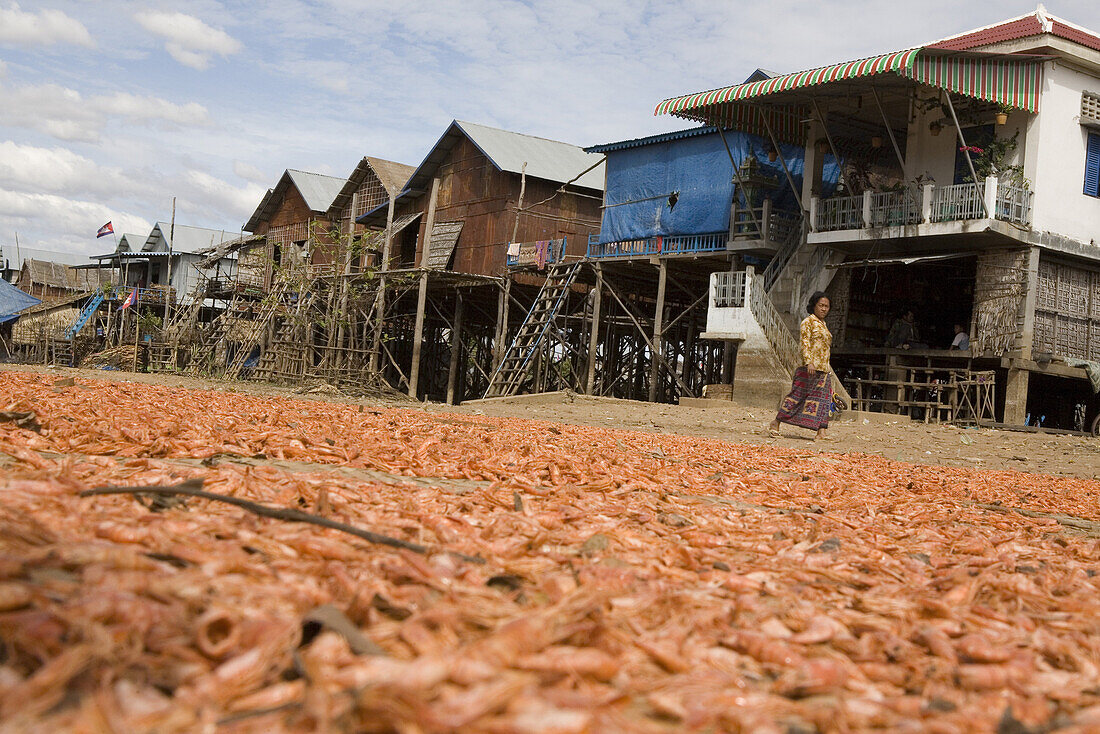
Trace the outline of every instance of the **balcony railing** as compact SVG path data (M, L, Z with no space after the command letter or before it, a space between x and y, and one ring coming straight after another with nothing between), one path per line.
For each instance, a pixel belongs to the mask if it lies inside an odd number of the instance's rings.
M996 218L1022 225L1030 224L1034 194L1031 190L1006 184L1000 184L997 189Z
M176 305L176 288L159 285L144 287L138 287L136 296L131 305L163 305L167 296L170 305ZM105 300L124 302L135 289L133 286L116 286L105 296Z
M814 219L814 231L831 231L863 228L864 224L863 214L864 206L864 196L843 196L820 200L816 209Z
M727 232L705 234L658 237L619 242L600 243L598 235L590 235L587 253L588 258L624 258L676 254L694 254L714 252L725 252L728 236Z
M914 189L908 189L894 192L871 193L871 214L872 226L878 227L885 226L901 226L919 223L921 219L921 203L919 193Z
M716 308L740 308L746 306L746 271L731 272L727 271L712 273L711 294L712 306Z
M971 219L986 218L983 204L986 189L985 182L981 182L976 185L971 183L932 188L930 221L937 222L958 221Z
M563 260L567 241L567 237L559 240L548 240L536 242L512 243L508 246L506 264L511 267L524 266L539 266L541 256L543 264L552 264Z
M811 220L814 232L823 232L960 221L993 218L1026 226L1031 225L1033 191L998 181L996 177L989 177L983 181L946 186L925 185L919 189L915 187L893 192L866 192L861 196L850 196L811 200Z

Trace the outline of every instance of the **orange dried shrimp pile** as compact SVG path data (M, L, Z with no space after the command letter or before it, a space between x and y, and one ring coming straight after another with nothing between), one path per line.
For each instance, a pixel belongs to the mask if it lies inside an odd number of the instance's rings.
M1100 597L1097 482L1023 474L908 465L863 455L825 455L716 441L520 420L458 416L86 380L60 387L45 375L0 373L8 413L33 412L42 429L0 420L0 731L161 732L664 732L668 731L821 732L1083 732L1100 730ZM208 491L309 512L428 547L426 555L368 543L336 530L258 517L238 507L198 498L77 494L93 487L171 485L199 477ZM311 612L325 605L349 625L317 624ZM1054 514L1075 516L1076 528L1060 524Z

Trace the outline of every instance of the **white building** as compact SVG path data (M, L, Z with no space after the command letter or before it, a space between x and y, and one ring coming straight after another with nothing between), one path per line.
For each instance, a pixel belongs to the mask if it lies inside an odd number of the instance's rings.
M896 386L881 402L904 410L904 384L922 369L990 370L997 375L997 419L1012 424L1045 422L1067 428L1100 424L1100 405L1079 362L1100 362L1100 74L1100 35L1050 15L1040 6L1035 12L914 48L664 100L656 112L767 135L778 151L782 142L805 146L805 177L797 195L802 204L804 237L777 253L766 270L747 281L757 284L791 331L797 329L809 293L823 289L833 299L834 369L853 376L846 384L894 381ZM912 307L923 335L906 349L884 346L893 319ZM825 159L843 161L841 189L826 196L819 183ZM964 353L946 351L956 322L969 331L972 349ZM793 365L789 333L769 339L789 369ZM767 335L769 318L760 299L745 298ZM715 327L727 317L715 313Z

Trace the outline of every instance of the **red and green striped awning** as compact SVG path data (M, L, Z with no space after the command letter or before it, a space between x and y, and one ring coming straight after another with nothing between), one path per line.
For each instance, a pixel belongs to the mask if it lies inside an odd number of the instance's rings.
M1001 55L984 57L977 54L947 54L922 48L915 48L738 85L667 99L656 106L655 115L671 114L712 124L727 124L746 116L736 108L744 107L744 103L778 93L844 80L890 73L960 94L1037 114L1042 77L1042 61L1035 58L1015 59ZM805 108L795 103L785 107L787 112Z

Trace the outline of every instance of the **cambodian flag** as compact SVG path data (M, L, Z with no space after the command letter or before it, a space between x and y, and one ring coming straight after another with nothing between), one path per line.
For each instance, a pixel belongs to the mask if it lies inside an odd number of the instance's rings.
M133 290L121 305L120 310L126 309L131 306L135 302L138 291L135 287Z
M107 223L100 228L97 233L97 238L108 235L114 233L112 222L108 221Z

